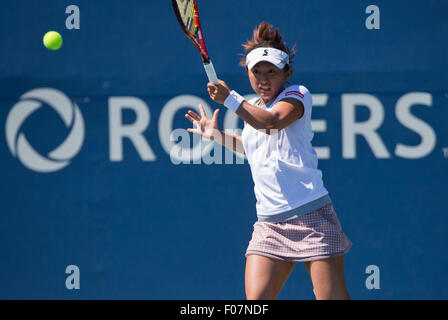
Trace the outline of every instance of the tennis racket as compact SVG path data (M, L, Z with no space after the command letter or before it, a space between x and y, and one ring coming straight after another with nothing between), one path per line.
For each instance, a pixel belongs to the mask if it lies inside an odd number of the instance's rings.
M206 48L200 23L198 9L196 0L172 0L172 4L179 23L183 31L193 43L199 52L201 56L206 73L210 82L218 84L218 79L214 68L209 56Z

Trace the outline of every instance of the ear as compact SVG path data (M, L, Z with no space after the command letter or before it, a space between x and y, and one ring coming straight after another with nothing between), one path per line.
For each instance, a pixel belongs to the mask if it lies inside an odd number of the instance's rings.
M292 69L290 68L289 67L287 71L285 71L285 82L289 80L292 74Z

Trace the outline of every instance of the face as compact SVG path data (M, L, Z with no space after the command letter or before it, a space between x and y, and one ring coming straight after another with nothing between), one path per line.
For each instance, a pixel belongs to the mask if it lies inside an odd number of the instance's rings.
M268 62L264 61L258 63L250 70L248 70L249 79L252 87L254 91L258 94L264 103L266 103L275 98L282 91L284 87L284 83L288 80L291 74L290 69L286 72L282 69L280 69Z

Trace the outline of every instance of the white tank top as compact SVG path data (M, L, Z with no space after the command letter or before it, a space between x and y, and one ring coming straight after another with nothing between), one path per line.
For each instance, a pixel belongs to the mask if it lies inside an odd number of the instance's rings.
M286 98L293 98L301 101L304 107L304 113L302 117L283 129L273 134L267 134L245 123L242 133L242 142L250 166L254 184L254 189L256 200L256 208L259 221L276 222L285 221L318 209L331 201L322 179L322 173L317 167L317 154L310 143L314 134L311 128L312 98L307 88L301 85L292 85L280 93L276 99L265 105L259 107L270 112L277 102ZM255 106L260 98L254 98L248 102Z

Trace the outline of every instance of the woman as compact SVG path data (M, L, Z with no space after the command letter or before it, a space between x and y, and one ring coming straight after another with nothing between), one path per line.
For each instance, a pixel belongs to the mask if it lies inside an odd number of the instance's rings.
M321 171L317 169L317 155L311 144L313 133L311 129L312 97L304 85L285 86L292 73L292 58L295 53L294 47L290 52L277 29L273 30L270 24L263 22L254 30L252 39L243 45L246 54L241 63L246 69L252 88L259 97L248 101L227 86L224 81L219 80L219 84L208 83L207 88L211 99L235 112L245 123L241 136L234 136L217 129L218 108L211 119L207 118L203 108L199 105L201 116L190 110L186 116L196 127L187 131L199 134L247 156L255 186L256 205L258 221L254 225L254 230L246 252L245 289L247 299L276 299L296 262L303 262L311 278L316 299L350 299L345 283L343 255L349 251L351 243L342 230L328 193L323 184Z

